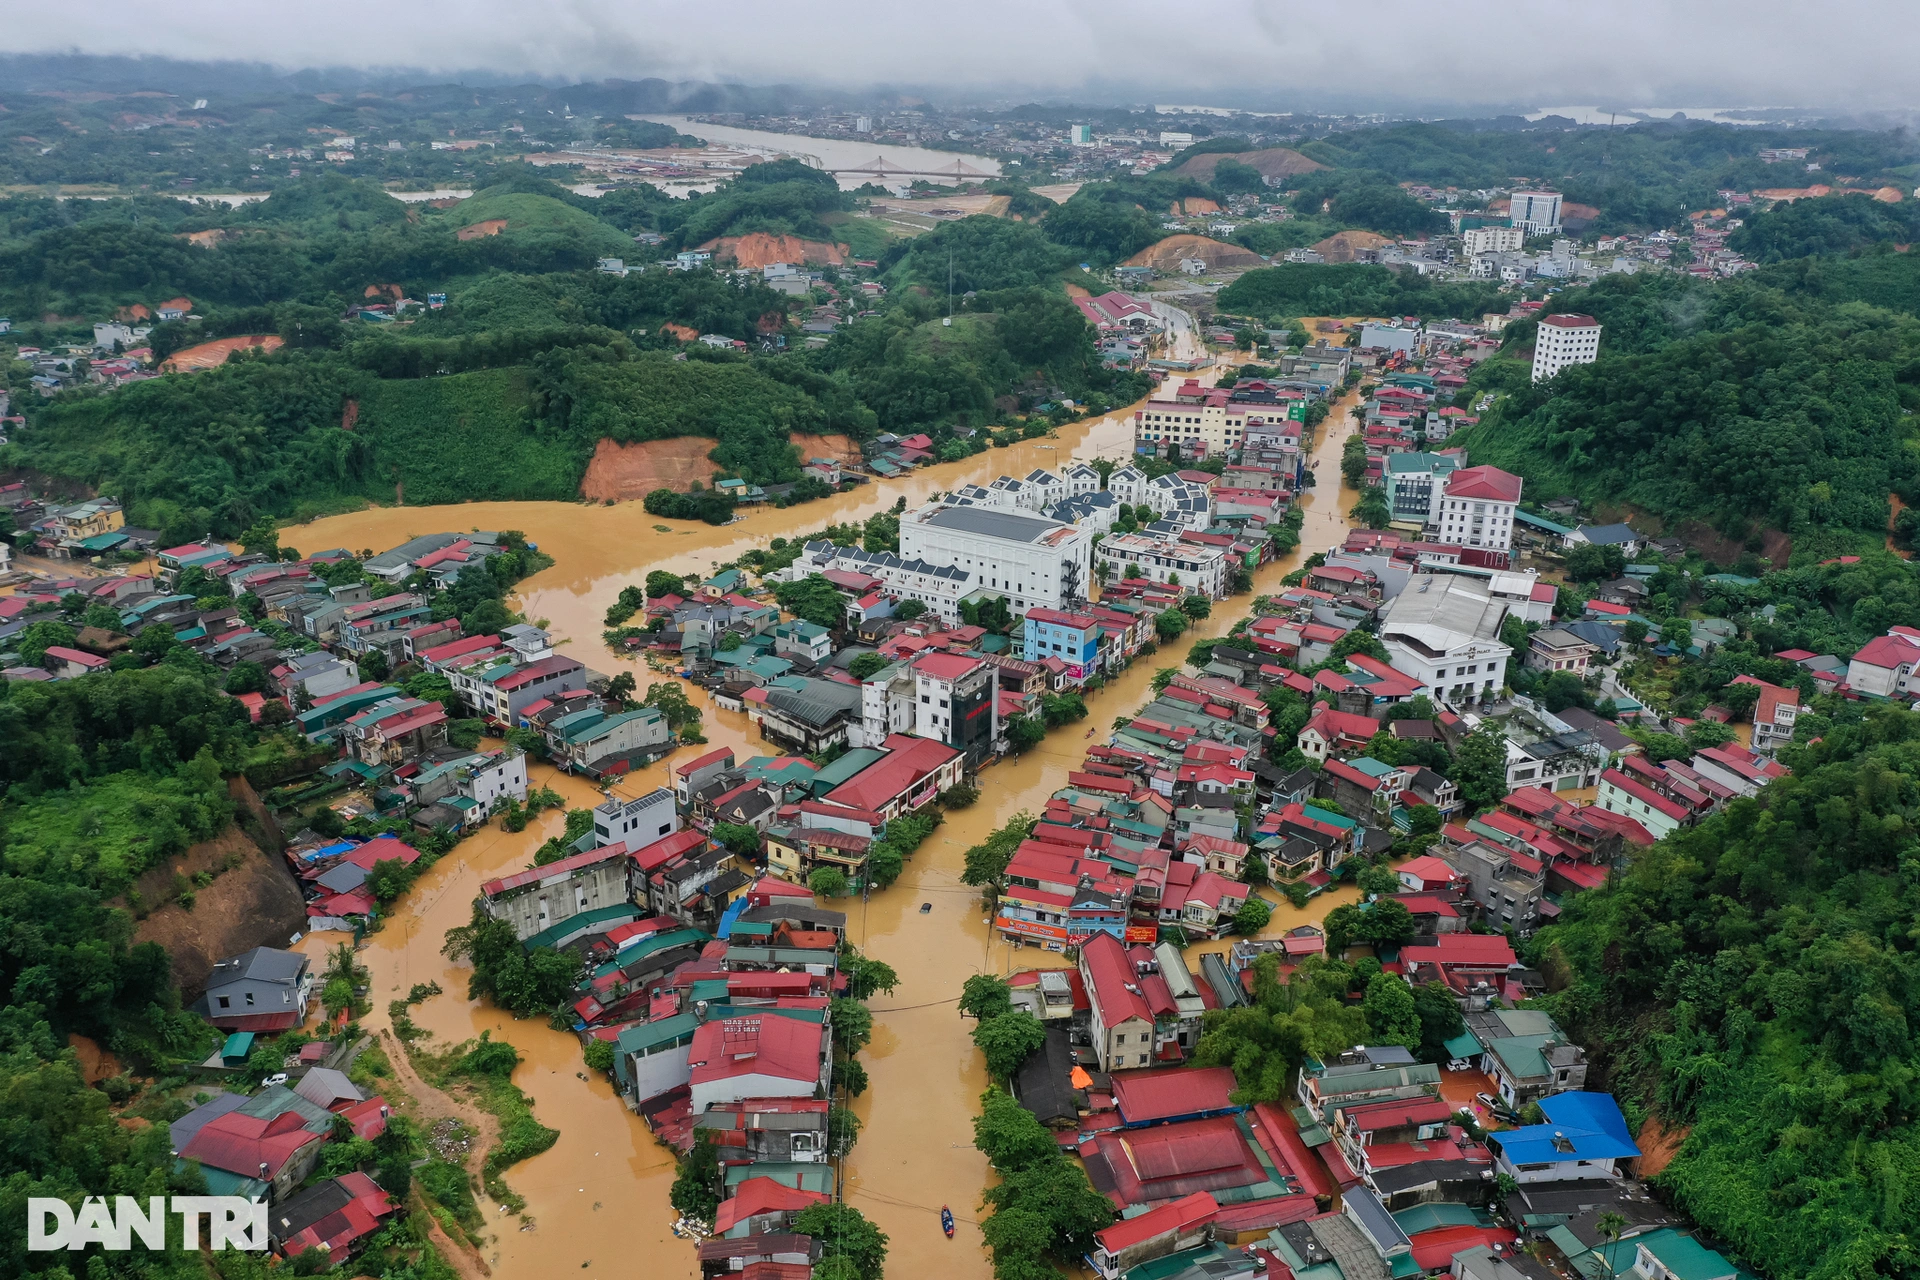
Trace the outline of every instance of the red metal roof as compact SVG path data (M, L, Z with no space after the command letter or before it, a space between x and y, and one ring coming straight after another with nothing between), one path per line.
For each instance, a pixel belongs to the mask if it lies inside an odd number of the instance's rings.
M494 686L497 690L508 691L520 687L542 677L553 673L584 669L583 664L574 659L560 655L555 655L529 664L500 679Z
M1344 1108L1346 1121L1361 1132L1368 1132L1445 1122L1452 1116L1454 1109L1448 1102L1438 1099L1415 1099L1411 1100L1392 1100Z
M820 1077L825 1026L778 1015L755 1015L720 1019L706 1023L695 1031L690 1051L691 1073L689 1082L693 1085L751 1075L764 1075L799 1081L814 1080Z
M1110 1029L1130 1019L1136 1018L1151 1024L1154 1016L1144 997L1138 989L1121 943L1108 933L1095 933L1081 948L1081 967L1090 980L1090 998L1100 1012L1103 1024Z
M568 875L574 871L610 860L624 858L627 853L626 843L622 842L566 857L557 861L483 883L481 893L490 897L553 877Z
M1437 964L1443 967L1508 967L1517 962L1509 941L1503 936L1456 933L1440 935L1432 940L1409 944L1401 950L1402 959L1409 962L1417 961Z
M1522 491L1521 478L1488 464L1454 472L1448 477L1445 493L1450 498L1480 499L1507 502L1518 502Z
M918 783L961 755L960 751L932 739L892 734L885 739L886 755L828 793L824 798L829 801L876 812L909 791Z
M707 844L707 837L697 830L686 829L663 838L630 853L633 865L643 873L649 875Z
M464 638L418 651L416 656L420 661L428 663L442 661L485 649L498 643L498 635L490 634Z
M1096 1242L1111 1255L1165 1233L1181 1234L1212 1221L1218 1216L1219 1206L1212 1195L1202 1191L1177 1199L1139 1216L1121 1221L1095 1234Z
M674 774L683 777L709 765L731 760L732 752L730 748L720 748L674 766Z
M1575 313L1557 313L1541 318L1538 323L1542 325L1570 329L1590 327L1599 327L1599 322L1592 316Z
M1602 784L1609 784L1629 796L1676 822L1683 822L1691 817L1691 812L1686 806L1659 793L1629 777L1618 769L1609 769L1602 774Z
M723 1235L744 1220L758 1215L783 1211L796 1212L813 1204L828 1202L828 1194L787 1187L769 1176L747 1178L738 1185L733 1196L720 1204L714 1226L715 1234Z
M287 1111L271 1120L231 1112L206 1123L179 1154L215 1168L250 1178L262 1177L261 1166L266 1165L266 1177L271 1180L302 1147L325 1140L323 1135L305 1130L303 1116L297 1111Z
M1231 1069L1223 1067L1208 1068L1157 1068L1113 1073L1111 1080L1118 1109L1129 1124L1166 1120L1207 1111L1221 1111L1234 1107L1229 1095L1237 1085Z
M206 1019L215 1027L228 1032L257 1032L282 1031L297 1025L301 1015L293 1011L271 1013L241 1014L212 1014Z

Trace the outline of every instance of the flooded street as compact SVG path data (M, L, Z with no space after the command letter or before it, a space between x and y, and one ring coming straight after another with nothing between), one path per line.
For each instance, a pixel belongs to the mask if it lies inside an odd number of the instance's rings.
M898 884L869 903L847 901L849 938L900 973L896 991L874 998L875 1038L863 1055L872 1085L854 1108L866 1126L846 1165L846 1197L891 1237L887 1271L894 1276L988 1277L990 1267L975 1220L988 1166L971 1144L971 1120L987 1079L954 1003L966 975L1066 963L1060 955L1010 946L991 937L976 891L959 883L963 851L1020 809L1038 812L1095 739L1067 727L1025 756L990 766L981 776L982 802L950 817L914 856ZM415 1008L413 1020L447 1042L490 1031L516 1045L524 1061L516 1076L542 1122L561 1131L554 1149L506 1171L507 1181L528 1200L529 1232L491 1206L488 1217L507 1225L484 1254L500 1277L695 1276L694 1250L668 1232L673 1161L603 1081L587 1077L577 1040L538 1021L518 1021L465 999L466 974L439 955L444 933L467 920L481 880L527 866L537 845L561 829L563 814L551 810L517 836L489 827L464 842L421 879L361 955L373 973L374 1028L387 1026L386 1005L417 983L437 980L446 993ZM704 575L748 548L883 511L903 495L910 506L960 485L1097 456L1125 458L1131 450L1130 408L1098 421L1060 429L1055 440L1023 443L789 510L759 509L725 528L659 521L633 502L610 508L558 503L494 503L366 511L284 530L282 540L307 552L335 546L382 549L411 536L443 529L520 528L558 563L522 585L518 607L550 627L562 648L601 672L632 664L601 645L602 613L619 591L655 568ZM1340 451L1351 426L1350 397L1335 404L1312 456L1322 487L1307 493L1300 551L1259 571L1255 593L1273 592L1304 555L1341 542L1356 494L1340 484ZM1224 634L1250 608L1251 595L1216 603L1214 613L1158 657L1146 657L1089 699L1089 725L1101 731L1148 700L1154 669L1175 662L1193 640ZM739 757L767 753L742 714L717 711L701 691L691 690L712 746L731 746ZM1303 911L1281 904L1267 930L1273 934L1317 918L1354 892L1324 894ZM600 802L596 789L540 766L532 784L554 786L574 808ZM668 761L621 781L616 793L627 798L668 782ZM940 1235L938 1210L949 1204L960 1228L951 1242ZM313 955L341 936L322 933L302 944Z

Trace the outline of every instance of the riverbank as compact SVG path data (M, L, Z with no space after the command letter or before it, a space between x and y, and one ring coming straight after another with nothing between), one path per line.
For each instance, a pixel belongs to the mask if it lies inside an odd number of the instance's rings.
M897 969L898 989L874 1001L874 1040L862 1055L872 1084L854 1106L865 1128L846 1164L846 1197L891 1236L889 1267L894 1274L986 1278L991 1271L975 1219L988 1167L972 1146L971 1124L986 1075L954 1004L966 975L1064 963L1064 957L1008 945L992 936L975 890L959 883L963 852L1020 808L1037 812L1081 762L1088 738L1067 727L1021 758L998 762L982 773L982 802L951 815L911 860L899 883L867 903L847 902L849 936L867 953ZM444 1045L488 1032L515 1045L524 1060L514 1076L542 1123L561 1131L555 1148L507 1170L505 1179L529 1204L520 1228L487 1201L493 1237L486 1260L500 1278L614 1276L644 1256L650 1276L696 1275L693 1251L669 1233L673 1160L603 1080L585 1069L576 1037L465 999L466 971L439 954L446 930L465 923L482 880L526 866L539 844L562 829L565 812L552 809L517 835L490 826L470 837L420 879L360 955L374 975L370 1030L387 1027L386 1004L419 983L438 981L446 993L415 1006L410 1016ZM1093 456L1126 457L1131 447L1130 409L1058 430L1056 439L1023 443L790 510L761 509L722 529L659 521L637 506L496 503L359 512L284 531L296 547L383 546L438 528L521 528L558 562L521 585L517 607L548 621L566 651L603 671L626 664L600 643L601 616L620 590L656 568L704 575L747 548L886 510L902 495L911 505L963 484ZM1304 556L1342 542L1356 494L1339 484L1339 451L1352 426L1348 399L1334 406L1311 458L1324 487L1303 494L1302 546L1257 574L1255 593L1271 593ZM1142 660L1089 698L1089 724L1101 729L1148 701L1154 667L1173 663L1194 640L1224 635L1250 608L1252 594L1223 601L1159 659ZM770 753L742 714L717 710L703 691L691 690L710 744L745 756ZM589 783L536 766L530 782L559 790L569 807L590 807L604 799ZM1269 935L1316 919L1352 895L1350 890L1275 911ZM629 798L669 782L670 758L621 781L611 794ZM938 1209L951 1205L960 1228L951 1242L939 1234ZM339 936L322 933L301 944L315 956Z

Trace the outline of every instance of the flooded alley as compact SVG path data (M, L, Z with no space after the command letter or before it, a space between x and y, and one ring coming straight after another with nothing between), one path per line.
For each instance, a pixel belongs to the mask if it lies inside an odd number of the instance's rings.
M891 1237L888 1270L896 1276L987 1277L991 1270L976 1222L987 1162L972 1147L971 1122L986 1075L954 1003L967 975L1066 962L1063 956L1010 946L991 936L976 890L959 883L963 852L1020 809L1037 812L1113 720L1146 703L1155 666L1173 664L1192 641L1224 634L1250 607L1252 596L1231 597L1158 658L1146 658L1088 698L1091 728L1062 728L1025 756L991 765L981 775L982 800L951 816L914 855L899 882L869 902L847 901L849 938L899 971L898 989L873 999L875 1038L863 1055L872 1084L854 1107L866 1127L846 1164L845 1196ZM437 981L445 991L414 1009L413 1020L447 1043L489 1030L518 1047L524 1062L515 1076L543 1123L561 1132L553 1149L506 1171L507 1180L528 1202L529 1230L491 1205L498 1232L484 1252L497 1277L696 1276L694 1250L671 1236L667 1194L675 1164L606 1082L585 1071L576 1037L465 1000L466 974L439 954L444 933L467 920L481 881L529 865L535 847L562 828L563 813L551 810L518 835L490 826L465 841L421 879L362 953L373 974L373 1028L387 1025L386 1006L418 983ZM284 530L283 540L303 550L377 548L440 529L520 529L556 564L522 585L517 607L553 631L557 645L597 670L613 672L633 664L601 644L602 614L620 590L656 568L703 575L747 549L888 509L903 495L910 506L963 484L1099 456L1124 458L1131 447L1130 410L1058 430L1056 439L1022 443L792 509L761 508L725 528L658 521L635 502L608 508L556 503L478 503L458 507L378 509ZM1305 493L1301 549L1259 571L1255 593L1273 592L1304 555L1341 542L1357 495L1340 484L1340 448L1352 428L1348 398L1336 403L1312 455L1321 488ZM741 714L717 710L702 690L689 689L712 745L732 747L740 757L771 753ZM604 795L586 782L537 766L531 779L562 792L570 807L591 807ZM1352 890L1321 895L1304 911L1280 904L1267 932L1282 932L1352 898ZM668 783L670 759L621 780L613 794L629 798ZM951 1242L941 1235L937 1214L949 1204L960 1226ZM321 933L302 945L315 953L340 937Z

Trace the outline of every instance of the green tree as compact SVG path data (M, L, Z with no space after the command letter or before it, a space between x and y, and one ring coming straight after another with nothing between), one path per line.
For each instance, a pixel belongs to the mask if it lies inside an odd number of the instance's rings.
M411 887L414 877L413 868L399 858L377 860L366 876L365 885L376 901L384 905L391 902Z
M1277 1101L1290 1095L1295 1074L1306 1056L1324 1059L1364 1040L1364 1018L1360 1010L1346 1005L1345 965L1323 960L1310 961L1283 982L1278 975L1278 958L1268 954L1254 960L1253 1004L1241 1008L1211 1011L1205 1016L1202 1035L1193 1059L1196 1065L1231 1067L1238 1085L1234 1098L1239 1102Z
M467 998L489 998L500 1008L519 1016L549 1013L571 994L578 969L573 957L550 948L523 949L510 922L493 919L477 906L471 924L448 931L442 951L449 959L473 961Z
M648 598L657 598L669 595L683 594L686 590L685 577L663 570L653 570L648 572L645 582L645 593Z
M1177 608L1170 608L1155 615L1154 625L1156 633L1162 642L1169 642L1175 639L1187 629L1189 622L1187 615Z
M835 1158L842 1158L851 1151L863 1126L858 1117L846 1107L835 1106L830 1109L828 1115L828 1135L829 1153Z
M985 1021L1011 1011L1010 989L1006 981L993 974L972 974L965 979L957 1007L962 1015Z
M823 575L812 574L798 581L778 584L775 589L776 599L783 609L803 619L824 627L836 628L845 624L845 605L839 593Z
M654 707L660 710L670 728L677 731L691 725L696 727L701 717L700 710L690 703L682 686L676 682L657 682L650 684L640 705Z
M269 517L263 517L241 532L239 538L244 552L248 554L262 554L271 559L278 559L280 550L276 523Z
M962 882L972 886L997 888L1021 842L1029 838L1038 820L1030 813L1022 811L1015 814L983 841L967 850L963 857Z
M1009 1094L998 1086L991 1086L982 1096L982 1110L973 1122L974 1144L989 1160L995 1169L1004 1171L1025 1168L1052 1160L1059 1155L1059 1147L1052 1134Z
M1362 1004L1372 1042L1401 1045L1411 1050L1419 1046L1421 1038L1421 1025L1412 991L1404 980L1395 974L1377 973L1369 981Z
M864 682L891 664L887 658L877 652L869 651L858 655L849 663L848 672L855 680Z
M848 980L847 997L859 1001L866 1001L876 994L892 994L898 983L898 974L889 964L863 955L849 947L841 957L839 970Z
M738 857L754 860L761 854L762 840L761 831L749 825L717 822L711 828L710 837L717 843Z
M1013 1010L978 1022L971 1037L984 1056L989 1075L996 1080L1008 1080L1029 1057L1045 1043L1045 1025L1024 1010Z
M859 1280L881 1280L889 1239L857 1209L844 1203L829 1203L809 1205L798 1213L794 1221L794 1232L820 1241L825 1259L846 1259L851 1263Z
M1570 549L1566 558L1566 568L1569 578L1576 582L1591 584L1621 577L1624 571L1625 558L1622 548L1614 546L1598 546L1582 543Z
M1385 529L1393 517L1383 490L1377 486L1370 486L1361 490L1361 496L1348 513L1350 518L1370 529Z
M1254 937L1264 930L1271 918L1272 908L1266 901L1256 894L1251 893L1233 917L1234 931L1244 937Z
M841 1052L850 1057L856 1054L871 1041L873 1021L871 1012L858 1000L843 996L833 998L828 1009L834 1044Z
M849 891L849 884L845 875L838 868L827 866L814 868L808 878L808 888L818 897L837 898L846 896Z
M1427 982L1412 988L1415 1011L1419 1024L1419 1043L1417 1051L1422 1062L1443 1064L1451 1058L1444 1045L1465 1030L1464 1019L1452 992L1443 983Z
M1506 793L1506 739L1499 727L1490 720L1464 739L1456 751L1452 770L1448 776L1456 785L1469 812L1476 813L1489 807Z
M1395 949L1411 941L1416 932L1415 923L1407 907L1395 898L1381 898L1370 903L1360 913L1357 929L1359 938L1378 950Z
M693 1147L680 1162L678 1172L670 1190L670 1205L682 1216L709 1224L713 1223L720 1201L720 1164L717 1147L703 1134L697 1134Z
M1045 738L1046 728L1044 721L1033 715L1015 715L1006 721L1006 734L1012 754L1020 755L1038 745Z
M1201 620L1207 618L1212 611L1212 601L1205 596L1191 593L1180 600L1180 610L1193 620Z

